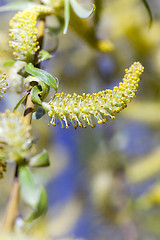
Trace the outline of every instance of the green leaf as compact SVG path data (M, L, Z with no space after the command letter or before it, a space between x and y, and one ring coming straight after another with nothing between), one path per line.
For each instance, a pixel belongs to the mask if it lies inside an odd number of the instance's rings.
M39 86L40 84L41 88L41 93L40 91L41 95L41 99L44 99L48 94L50 89L51 88L39 79L40 78L30 76L26 78L24 82L25 83L37 82ZM58 85L57 80L55 77L56 83L56 85L57 83Z
M20 105L21 104L25 101L25 100L27 96L27 94L23 96L16 105L13 110L14 112Z
M20 1L16 1L18 2L9 3L0 7L0 12L9 11L13 11L22 10L26 8L31 7L37 5L34 3L28 3L28 1L22 1L24 2Z
M25 78L28 77L28 73L26 72L25 67L22 67L17 73L23 77Z
M30 159L29 165L32 167L46 167L50 165L49 161L49 157L48 153L44 148L43 151L40 153L30 158Z
M30 94L31 94L32 101L36 104L40 105L41 107L42 103L42 102L39 95L40 94L42 93L42 89L40 85L38 85L34 86L31 90Z
M81 6L82 5L78 2L76 1L78 0L70 0L70 3L73 9L77 16L79 16L81 18L88 18L95 10L95 6L93 3L93 6L91 10L88 10Z
M58 21L59 25L58 26L54 26L46 25L46 29L48 30L48 34L51 35L58 35L61 31L64 25L64 17L60 16L56 16L56 18Z
M49 52L45 50L41 50L39 53L38 58L38 63L39 63L45 60L52 58L52 56Z
M34 220L39 217L46 212L48 203L47 200L47 195L45 190L43 187L39 186L36 184L31 172L26 166L20 166L19 169L19 175L21 190L21 194L24 200L29 206L33 208L33 212L31 214L27 219L25 222L30 222Z
M27 64L25 68L26 72L38 78L48 86L54 88L57 92L57 86L56 81L53 76L49 73L41 69L39 69L35 67L34 67L32 63L28 63L30 64Z
M25 77L24 84L33 82L37 82L39 85L40 80L39 79L35 77L30 76L26 78Z
M68 29L70 17L70 0L65 0L64 5L64 14L65 24L64 28L63 33L66 34Z
M94 0L94 3L96 7L96 10L94 14L94 24L95 26L98 25L99 22L101 18L101 16L103 9L103 0Z
M61 30L61 26L56 27L46 26L47 31L48 29L48 34L53 35L58 35L59 34Z
M35 209L28 219L27 218L26 222L31 222L41 216L46 213L48 205L48 200L46 192L44 188L42 186L40 189L40 193L39 200Z
M37 120L44 116L45 112L45 110L43 108L39 107L38 108L32 115L32 119L35 120Z
M15 61L14 60L10 60L3 63L4 68L5 67L10 67L14 65Z
M21 190L21 194L23 198L23 199L30 207L34 208L36 207L39 200L40 193L40 189L37 186L31 172L27 166L20 166L19 169L19 175Z
M149 27L151 27L153 18L152 15L152 13L149 5L147 1L146 0L142 0L143 4L144 4L149 15L149 20L150 18L149 23Z

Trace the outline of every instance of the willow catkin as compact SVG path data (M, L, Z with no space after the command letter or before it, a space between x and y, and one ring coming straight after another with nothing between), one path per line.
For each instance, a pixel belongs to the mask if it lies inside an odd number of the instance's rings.
M1 99L4 95L4 92L5 94L8 86L8 84L6 79L6 75L4 72L2 75L0 70L0 101Z
M125 70L126 73L124 77L122 82L120 82L118 88L117 86L112 90L108 89L100 92L91 94L87 94L83 93L82 95L78 95L74 93L73 95L62 93L64 92L55 94L54 99L53 97L49 103L42 102L43 108L47 110L48 114L51 119L50 123L54 126L60 122L63 129L64 127L69 128L70 122L76 129L78 126L86 128L87 124L92 127L95 127L97 121L99 124L107 122L109 118L114 119L116 114L126 107L127 105L135 95L138 88L138 83L140 80L140 76L144 69L142 65L138 62L135 62L130 68Z
M36 26L37 20L38 17L52 14L53 13L52 8L46 6L40 5L38 5L31 8L28 8L22 12L20 11L11 19L10 24L10 32L9 36L13 39L9 42L9 44L13 49L13 53L16 58L16 59L23 60L28 62L32 62L35 52L37 52L39 48L40 48L39 43L37 40L37 35L38 31Z

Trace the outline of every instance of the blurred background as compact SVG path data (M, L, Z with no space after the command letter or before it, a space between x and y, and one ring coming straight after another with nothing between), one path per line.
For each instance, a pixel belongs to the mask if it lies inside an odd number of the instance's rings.
M160 0L147 0L153 15L152 27L149 27L149 17L146 9L141 0L94 0L97 8L94 15L80 25L72 17L68 33L64 35L55 31L50 34L46 32L44 46L46 50L54 48L52 59L43 63L43 68L59 79L59 92L74 93L82 94L83 92L90 93L97 92L103 89L112 88L120 82L124 75L124 70L136 61L140 61L145 68L136 98L123 112L118 114L115 119L95 128L79 129L75 130L72 126L68 129L62 129L58 126L54 128L47 126L49 119L45 116L37 121L33 120L34 137L38 139L38 148L40 152L44 147L49 151L51 164L50 168L33 170L37 182L45 185L48 195L49 207L48 212L44 218L36 222L29 231L39 239L59 239L63 237L75 237L79 239L94 240L156 240L160 238L160 113ZM1 12L0 17L0 68L15 77L12 89L0 103L0 111L3 112L7 108L12 110L21 95L16 93L21 91L16 87L17 76L13 69L3 67L3 63L12 58L11 50L8 46L8 37L9 21L16 12ZM14 171L14 166L8 164L8 170L0 184L0 218L2 218L11 187ZM108 39L113 45L113 49L107 52L96 48L94 42ZM56 19L48 18L47 25L58 29ZM21 201L21 211L24 216L29 209ZM81 1L86 8L90 8L92 0ZM5 0L0 0L0 5L6 4ZM87 35L88 26L92 34ZM82 35L81 31L85 31L86 35Z

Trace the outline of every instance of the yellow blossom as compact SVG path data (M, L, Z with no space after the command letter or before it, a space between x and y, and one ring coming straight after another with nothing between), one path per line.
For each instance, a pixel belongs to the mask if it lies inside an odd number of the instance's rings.
M9 36L13 39L9 43L9 44L14 50L13 54L17 59L26 61L31 62L32 62L34 54L38 51L39 47L40 49L39 43L37 40L37 31L38 33L36 26L37 18L40 16L49 15L53 13L52 8L45 6L38 5L27 9L22 12L20 11L14 16L10 22L10 32Z
M8 84L6 80L6 75L4 72L1 76L0 74L0 101L1 99L4 95L4 93L6 93L7 88ZM0 72L1 74L1 70Z
M55 94L55 97L48 103L43 103L42 106L48 111L48 115L52 118L50 122L54 127L56 124L56 118L61 122L62 128L69 128L69 122L76 128L79 126L85 128L87 124L92 127L96 126L96 119L99 124L104 123L110 118L114 120L116 113L118 113L127 106L131 99L135 97L135 94L138 88L138 83L140 80L140 76L144 69L142 65L138 62L136 62L128 69L126 69L126 73L124 77L122 82L120 82L118 88L117 86L112 90L109 89L98 92L99 93L87 94L83 93L82 95L78 95L74 93L73 95L61 93ZM64 127L63 120L65 124Z
M7 109L5 113L0 113L0 156L2 159L9 160L20 161L26 158L31 154L32 154L34 150L33 143L33 139L31 133L31 126L27 125L26 121L25 123L25 118L18 112L11 112Z

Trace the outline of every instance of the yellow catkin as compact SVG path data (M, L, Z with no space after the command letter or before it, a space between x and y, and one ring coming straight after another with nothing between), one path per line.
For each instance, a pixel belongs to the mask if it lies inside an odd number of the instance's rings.
M6 110L5 113L0 113L0 157L5 160L19 161L28 157L34 152L34 148L32 143L33 139L31 133L31 126L27 125L25 119L22 115L22 114L16 111L15 112L11 112L8 110Z
M48 111L48 115L52 118L51 119L50 123L54 126L60 122L61 122L62 128L69 128L70 123L76 128L79 126L84 128L88 125L92 127L96 127L96 120L99 124L107 122L109 118L114 119L116 114L123 110L135 95L138 88L138 83L140 80L140 76L144 69L142 65L138 62L135 62L130 68L125 70L125 75L122 82L120 82L118 88L117 86L112 90L109 89L98 92L99 93L87 94L83 93L82 95L78 95L74 93L73 95L61 93L57 93L54 98L48 103L42 103L43 107Z
M49 15L53 13L52 8L46 6L38 5L31 8L28 8L22 12L20 11L11 19L10 24L10 32L9 36L13 39L9 43L9 44L13 49L13 53L16 59L23 60L28 62L32 62L34 54L40 48L39 43L37 40L37 30L36 26L37 18L41 16Z
M5 94L8 86L8 84L6 79L6 75L4 72L2 75L0 70L0 101L1 99L4 95L4 92Z

